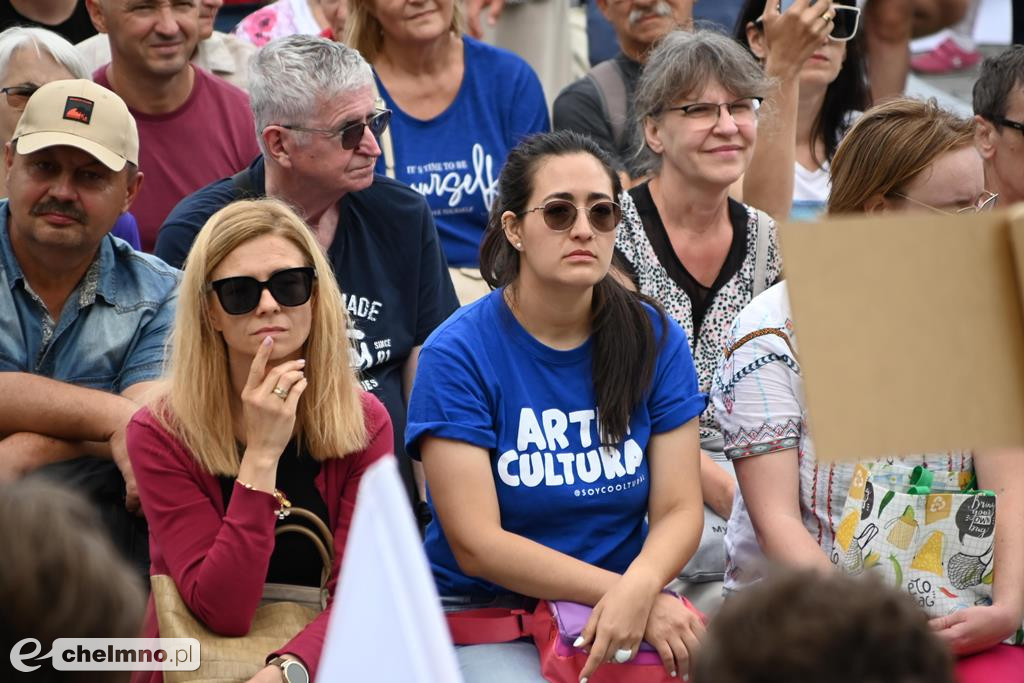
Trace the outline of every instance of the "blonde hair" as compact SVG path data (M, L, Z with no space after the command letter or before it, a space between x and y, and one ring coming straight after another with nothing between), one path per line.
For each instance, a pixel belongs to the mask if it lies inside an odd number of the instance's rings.
M831 190L828 202L828 214L862 213L866 203L874 196L886 196L899 191L943 154L973 145L974 125L973 119L965 119L939 107L934 100L924 101L908 98L894 98L870 109L857 120L842 140L831 163Z
M177 436L205 471L215 475L237 476L240 462L229 409L231 388L225 342L212 325L210 310L212 293L208 289L210 274L235 248L251 240L268 235L282 237L297 247L317 273L311 304L311 326L304 353L308 383L298 405L296 421L299 432L313 458L319 461L340 457L365 447L368 438L364 422L360 386L350 364L346 310L331 268L306 224L288 206L274 198L233 202L213 215L200 231L187 258L180 287L174 328L171 335L169 372L162 396L156 402L153 412L162 425Z
M346 34L343 42L350 47L360 52L365 59L371 63L375 60L379 53L383 44L383 27L371 11L371 0L349 0L349 15L346 22ZM461 36L464 32L465 25L462 6L462 0L453 0L453 10L450 31L457 36Z

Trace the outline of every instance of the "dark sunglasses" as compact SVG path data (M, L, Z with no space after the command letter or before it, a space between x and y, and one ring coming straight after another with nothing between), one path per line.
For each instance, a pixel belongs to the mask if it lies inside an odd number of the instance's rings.
M244 276L225 278L211 282L209 287L215 292L224 311L231 315L242 315L250 312L258 306L263 289L268 289L275 300L282 306L295 307L306 303L311 298L313 283L316 277L315 269L311 267L298 267L278 271L265 281L260 281L252 277Z
M14 109L19 111L23 111L29 99L41 86L33 85L19 85L17 86L11 86L0 88L0 92L4 94L7 100L8 105Z
M349 124L340 129L321 129L281 124L281 127L290 130L318 133L333 137L339 137L343 149L348 150L355 149L363 139L365 129L369 127L375 138L379 138L388 127L392 112L386 109L379 110L366 121L361 121Z
M1024 123L1012 120L1002 116L985 117L999 125L1006 126L1014 129L1023 134L1024 134Z
M619 205L609 200L599 201L588 207L578 207L568 200L560 199L553 199L540 206L525 210L520 216L537 211L541 211L545 224L554 231L564 231L570 229L576 222L579 208L585 210L591 226L599 232L613 232L621 219L621 209Z

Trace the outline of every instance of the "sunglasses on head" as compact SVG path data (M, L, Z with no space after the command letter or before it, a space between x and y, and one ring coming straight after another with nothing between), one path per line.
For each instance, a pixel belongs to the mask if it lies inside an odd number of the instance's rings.
M376 139L388 128L391 116L391 110L379 110L367 120L351 123L339 129L328 129L310 128L288 124L280 124L282 128L295 131L319 133L325 135L339 138L343 149L350 150L358 147L363 138L365 130L368 126Z
M575 224L579 208L584 210L592 227L599 232L613 232L621 219L621 210L618 204L609 200L598 201L588 207L578 207L568 200L560 199L551 199L543 205L526 210L521 215L541 210L545 224L554 231L564 231L571 228Z
M247 276L230 277L211 282L210 287L216 294L224 311L230 315L242 315L250 312L258 306L263 289L268 289L277 303L283 306L294 307L305 304L311 298L313 283L316 277L315 269L311 267L298 267L278 271L265 281L260 281L255 278Z
M846 42L855 37L857 33L861 11L859 7L840 4L831 5L833 28L829 35L830 39L837 42ZM780 2L779 12L784 12L792 4L792 0L788 2ZM763 30L763 15L755 19L755 24Z

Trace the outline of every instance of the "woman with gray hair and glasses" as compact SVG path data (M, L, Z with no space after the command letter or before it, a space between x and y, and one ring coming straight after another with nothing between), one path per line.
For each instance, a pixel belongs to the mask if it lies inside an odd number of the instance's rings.
M722 345L735 315L757 294L778 279L781 268L774 223L766 214L729 198L729 189L748 169L756 140L758 109L769 84L755 60L738 43L714 31L674 32L665 37L650 55L637 88L635 110L645 137L644 153L651 179L623 195L623 221L615 244L624 269L641 292L659 301L687 333L697 370L700 391L708 391ZM736 480L707 454L721 451L719 429L709 406L701 418L702 460L701 474L705 504L724 519L730 515ZM723 568L720 549L716 551L718 578Z

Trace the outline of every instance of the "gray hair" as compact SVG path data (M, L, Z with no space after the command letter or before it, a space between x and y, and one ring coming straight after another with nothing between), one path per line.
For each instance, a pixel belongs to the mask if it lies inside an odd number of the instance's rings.
M982 64L978 78L973 87L973 109L975 114L996 123L993 119L1005 116L1010 92L1024 83L1024 46L1014 44L996 56L986 58Z
M84 61L74 46L59 34L42 28L34 27L15 26L0 32L0 76L5 76L10 60L19 49L32 47L40 57L45 54L69 71L73 79L90 79Z
M718 82L725 90L739 97L765 97L772 82L764 74L762 68L748 51L731 38L713 30L702 29L694 31L675 30L664 37L650 53L636 88L634 108L637 122L641 132L647 119L659 116L666 108L675 104L680 98L698 93L712 82ZM660 168L661 159L643 144L637 152L637 157L643 159L646 170L655 171Z
M303 124L315 115L319 106L351 92L369 87L373 84L373 76L370 66L357 51L341 43L314 36L297 34L274 40L255 53L249 62L249 92L259 145L263 149L262 130L270 124Z

